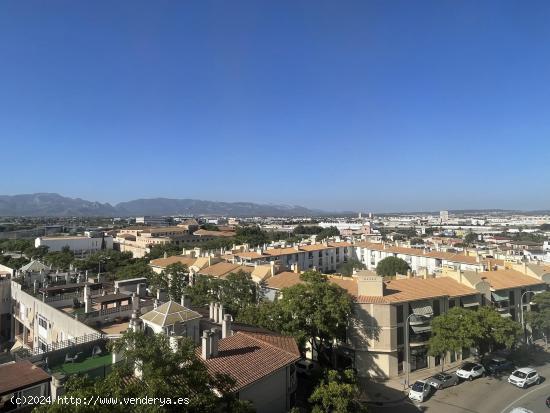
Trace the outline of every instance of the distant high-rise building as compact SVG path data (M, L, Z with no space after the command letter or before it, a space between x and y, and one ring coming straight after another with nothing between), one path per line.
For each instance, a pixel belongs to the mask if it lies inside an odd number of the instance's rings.
M447 222L449 219L449 212L445 210L441 211L440 212L440 218L441 222Z

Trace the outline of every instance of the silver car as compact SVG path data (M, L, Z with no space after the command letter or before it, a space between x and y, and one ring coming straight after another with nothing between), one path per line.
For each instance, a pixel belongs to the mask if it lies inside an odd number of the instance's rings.
M436 389L440 390L448 387L457 385L459 382L459 378L454 374L442 373L438 373L427 380L430 385Z

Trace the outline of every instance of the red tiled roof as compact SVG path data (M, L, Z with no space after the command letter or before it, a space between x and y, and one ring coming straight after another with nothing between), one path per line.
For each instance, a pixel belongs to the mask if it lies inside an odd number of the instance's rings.
M238 332L232 336L219 340L219 346L218 355L207 360L203 360L210 374L222 373L230 375L236 382L232 391L238 391L271 374L299 360L300 354L294 339L289 337L273 336L265 334ZM197 353L200 357L201 348L197 348ZM291 340L294 342L292 346Z

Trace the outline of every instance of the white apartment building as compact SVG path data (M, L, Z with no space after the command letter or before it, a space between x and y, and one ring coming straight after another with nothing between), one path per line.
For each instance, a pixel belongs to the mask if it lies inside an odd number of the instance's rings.
M491 265L491 263L479 256L452 253L441 251L427 251L423 249L396 246L396 244L382 243L361 242L355 244L354 247L356 258L366 266L368 270L375 270L379 262L385 258L392 256L402 259L408 263L412 271L418 272L427 270L428 273L432 274L442 267L451 267L465 271L469 270L474 271L476 270L483 271L487 265Z

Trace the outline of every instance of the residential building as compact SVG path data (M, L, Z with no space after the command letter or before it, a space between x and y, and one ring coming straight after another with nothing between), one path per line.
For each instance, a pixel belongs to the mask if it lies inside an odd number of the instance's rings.
M88 233L83 236L66 236L44 237L39 237L35 239L35 248L42 246L48 247L48 251L51 252L61 251L63 248L67 247L78 256L81 256L93 253L99 251L113 249L113 238L110 236L101 235L93 233Z
M50 386L51 376L39 367L36 366L29 361L20 361L16 362L11 362L0 365L0 412L21 411L29 411L33 409L29 406L33 403L21 404L16 404L16 399L23 401L35 398L43 400L50 395Z

